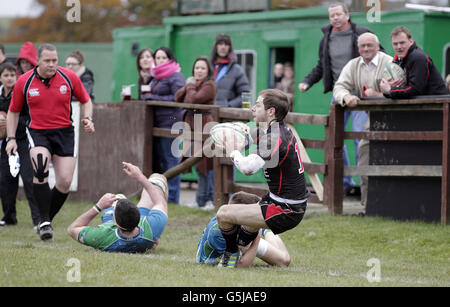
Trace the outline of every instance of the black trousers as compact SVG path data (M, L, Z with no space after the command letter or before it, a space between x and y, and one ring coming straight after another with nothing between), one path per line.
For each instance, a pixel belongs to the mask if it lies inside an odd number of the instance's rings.
M17 222L16 215L16 201L19 185L19 176L13 177L10 172L8 157L5 150L7 142L3 141L1 146L0 155L0 196L4 215L3 220L7 223L12 223ZM24 189L30 208L33 225L37 225L40 219L38 206L33 194L33 170L29 152L29 144L27 138L20 140L16 140L18 147L18 151L20 159L20 169L19 173L22 179L24 185Z

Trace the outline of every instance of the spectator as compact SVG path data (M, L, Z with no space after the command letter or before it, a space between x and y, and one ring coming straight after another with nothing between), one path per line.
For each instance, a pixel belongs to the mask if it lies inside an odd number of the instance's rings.
M19 55L17 59L17 63L18 77L32 69L37 65L37 51L35 47L32 42L26 42L21 48Z
M160 47L155 52L155 66L152 70L154 77L150 84L150 93L141 95L143 99L147 100L164 101L174 102L176 92L185 85L185 78L180 71L181 69L172 51L166 47ZM153 156L153 172L162 173L178 164L178 153L175 148L177 146L172 146L173 138L163 137L155 137L153 144L154 151ZM154 107L154 126L161 128L171 129L174 124L183 120L184 114L184 110L180 108L164 107ZM181 177L179 175L168 181L169 189L169 203L179 204L179 194Z
M350 61L344 66L338 80L335 84L333 91L333 95L338 103L351 108L356 106L359 102L361 97L383 97L378 82L382 77L383 72L387 64L392 61L392 57L384 53L379 51L379 41L376 35L369 33L364 33L359 36L358 40L359 52L361 56ZM360 156L358 160L358 165L368 165L369 159L369 142L366 140L362 140L359 144L359 150ZM367 198L367 190L368 180L367 176L361 176L361 196L362 205L366 206Z
M94 76L93 72L89 69L85 67L84 62L84 54L79 50L75 50L70 54L66 57L66 61L65 63L67 68L75 72L80 79L82 83L89 95L93 103L95 101L94 88ZM75 97L74 98L75 101Z
M214 105L216 94L216 85L214 81L213 73L211 65L207 57L199 56L194 62L192 73L192 77L188 78L187 83L184 87L177 91L175 97L175 101L193 104L207 104ZM213 175L213 165L212 158L208 158L204 157L201 161L196 164L195 168L198 179L198 189L196 195L196 202L187 206L201 208L205 210L214 210L213 197L214 186ZM185 116L185 121L191 128L195 128L194 121L194 117L197 113L201 116L202 124L202 131L207 122L212 122L213 118L211 114L208 110L196 110L188 109ZM194 151L197 146L191 146L191 155L193 155Z
M423 50L418 47L413 39L410 31L406 27L400 26L393 29L391 36L392 44L395 54L393 61L404 69L406 73L406 84L400 87L397 81L389 82L382 78L380 88L386 97L394 99L407 99L419 95L444 95L448 94L445 84L437 68L431 59Z
M321 79L323 80L324 89L324 93L332 91L334 84L338 79L342 69L348 61L359 56L357 42L358 36L366 32L371 32L369 29L358 26L350 20L350 16L346 5L342 3L335 3L330 5L328 9L330 24L322 28L323 36L320 42L318 63L312 70L303 80L298 87L301 92L305 92ZM362 111L346 111L344 117L344 128L351 116L352 118L352 131L360 131L364 130L364 123L367 122L367 114ZM344 190L347 195L354 195L358 192L354 187L354 182L351 176L344 176ZM350 164L345 144L343 151L344 165L347 166ZM355 140L355 160L358 161L358 153L357 149L359 140Z
M7 57L6 54L4 45L0 43L0 65L7 62L10 62L15 65L16 60L15 62L13 59L13 57Z
M284 73L284 67L282 63L276 63L274 66L274 79L271 88L277 88L278 85L281 81L283 77Z
M20 158L20 168L19 173L22 178L25 193L30 207L32 221L36 228L40 220L39 213L39 209L33 195L33 171L29 153L29 145L26 133L26 124L29 119L28 111L22 110L19 119L18 128L16 134L19 158ZM6 152L6 143L3 143L0 152L0 194L4 216L0 222L0 226L17 224L16 211L16 200L19 184L19 175L13 177L10 172L10 166L8 160L8 156ZM9 62L0 65L0 80L3 84L0 87L0 111L7 112L10 104L14 85L17 79L16 66ZM6 128L6 119L0 119L0 128Z
M141 94L146 94L150 93L150 82L152 81L153 77L151 69L154 65L153 51L148 48L144 48L138 53L137 60L137 69L139 77L138 80L138 100L144 100Z
M7 62L11 62L14 66L16 61L14 61L10 58L7 57L5 51L4 45L0 43L0 65ZM0 139L0 146L2 142ZM1 81L0 84L1 86Z
M279 89L286 93L290 101L290 107L289 111L292 112L293 108L294 90L295 89L294 70L292 63L288 62L286 62L283 67L284 74L283 77L277 87Z
M249 82L242 67L237 63L237 59L233 51L232 38L226 34L218 34L215 39L215 43L212 49L211 57L211 61L214 72L214 76L217 86L216 104L218 105L238 108L242 108L242 101L241 94L244 92L250 92Z

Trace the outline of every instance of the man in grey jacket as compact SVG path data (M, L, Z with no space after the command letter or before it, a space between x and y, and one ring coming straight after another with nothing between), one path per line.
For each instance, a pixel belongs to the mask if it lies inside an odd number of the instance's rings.
M216 105L241 108L242 104L241 94L244 92L250 92L249 81L242 67L237 62L237 58L233 51L232 41L230 36L222 33L217 35L215 41L211 54L211 62L213 67L215 80L217 85Z

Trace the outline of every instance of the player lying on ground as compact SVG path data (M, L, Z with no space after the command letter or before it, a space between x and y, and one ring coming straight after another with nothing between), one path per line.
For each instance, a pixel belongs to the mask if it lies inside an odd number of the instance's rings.
M268 229L264 229L264 234L259 233L257 237L247 247L239 247L242 254L236 267L248 267L252 265L256 256L270 265L283 266L288 266L290 262L290 256L281 238ZM215 215L207 225L198 244L196 260L198 263L210 265L217 265L221 257L225 251L226 245L225 240L218 226L217 218ZM241 191L236 193L230 198L229 205L238 204L252 204L256 203L260 200L259 196Z
M166 178L159 174L152 174L148 180L137 166L129 163L123 162L123 171L130 177L141 183L144 188L142 192L140 200L137 205L125 198L125 196L108 193L102 196L95 206L80 216L69 226L67 230L70 236L75 240L81 243L103 251L116 252L143 253L150 249L154 249L158 244L168 219L168 208L167 204L168 194L168 187ZM100 211L104 210L102 217L102 222L99 226L93 227L88 225Z
M303 218L306 208L306 203L309 192L306 187L303 167L300 157L300 152L295 137L290 129L285 125L284 120L288 112L290 103L286 94L276 89L269 89L259 93L256 104L251 110L255 124L259 127L257 135L254 139L257 145L256 152L244 158L238 150L234 150L230 156L238 169L246 175L252 175L262 168L270 190L258 203L250 204L238 204L230 206L221 206L217 213L217 219L219 227L226 242L226 249L218 266L232 268L238 263L239 253L238 245L246 246L256 238L261 228L270 228L275 235L293 228L297 226Z

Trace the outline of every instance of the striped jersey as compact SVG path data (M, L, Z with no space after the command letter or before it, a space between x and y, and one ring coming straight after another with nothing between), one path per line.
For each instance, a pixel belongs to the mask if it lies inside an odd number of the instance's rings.
M30 121L28 127L34 129L55 129L64 128L72 125L72 109L71 107L72 95L76 97L80 103L84 103L88 102L90 98L83 85L79 77L71 70L58 66L56 74L47 80L39 76L36 67L21 76L15 85L9 110L13 112L20 112L24 106L27 108L30 116Z

